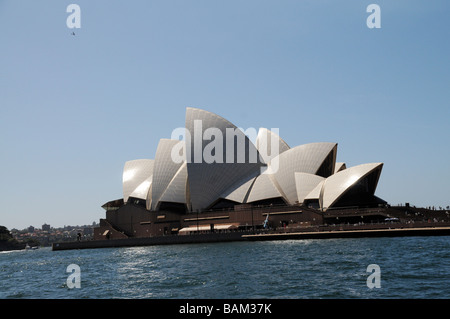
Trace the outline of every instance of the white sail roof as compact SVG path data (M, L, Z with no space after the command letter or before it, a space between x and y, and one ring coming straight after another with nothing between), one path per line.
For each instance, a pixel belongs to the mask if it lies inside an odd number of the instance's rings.
M187 164L185 161L178 170L174 176L165 190L162 196L160 197L159 202L167 202L182 203L186 203L186 199L187 193L186 195L187 173ZM156 207L160 203L156 203Z
M257 136L256 143L256 147L260 153L265 163L269 163L271 159L286 151L290 149L288 145L282 138L272 131L265 128L260 128ZM278 148L274 148L275 145Z
M307 194L303 200L320 200L322 191L323 184L325 183L325 179L324 179L318 183L316 187L315 187Z
M383 163L373 163L347 168L345 162L336 163L337 143L311 143L291 148L274 132L264 128L260 129L254 145L243 131L225 119L211 112L194 108L186 108L186 132L184 140L161 139L157 149L155 159L141 159L126 162L123 171L123 195L124 204L131 197L146 200L147 210L158 210L161 202L166 202L186 204L190 211L200 211L211 207L222 199L240 203L252 203L274 198L283 198L288 204L305 203L310 202L313 207L317 199L320 209L326 210L330 207L375 200L373 196L380 176Z
M371 181L371 185L367 185L368 192L374 193L383 164L384 163L370 163L368 164L364 164L348 168L333 175L326 179L322 191L322 208L325 210L330 207L351 188L360 181L371 173L375 173L375 177Z
M130 197L142 199L147 200L149 199L148 195L151 188L152 181L153 175L150 176L138 186L136 188L129 196Z
M304 200L308 194L310 194L313 189L320 183L326 179L320 176L307 173L303 173L297 172L295 174L295 179L297 194L297 199L299 203L303 203Z
M205 209L215 201L234 184L247 177L249 178L258 174L262 165L259 161L259 154L255 147L244 133L231 123L225 119L213 113L199 109L193 108L187 108L186 115L186 136L190 135L190 141L186 140L186 153L189 189L191 200L191 206L193 211ZM205 155L212 155L211 144L218 145L215 149L215 160L211 162ZM234 131L236 137L232 139L236 141L232 147L229 139L227 144L227 135ZM210 139L203 138L213 131L217 135Z
M124 166L122 179L123 191L123 197L125 204L130 196L133 192L133 197L141 198L142 199L146 199L146 192L145 187L148 191L148 187L150 186L151 178L153 172L154 166L154 160L150 159L139 159L137 160L127 161Z
M272 178L274 177L269 174L260 174L256 179L250 191L247 201L249 203L266 199L279 197L283 197L282 195L274 184Z
M177 147L179 143L184 143L184 141L175 140L169 139L161 139L158 145L157 150L155 156L155 160L153 178L151 194L151 209L154 210L159 202L161 197L164 193L175 175L183 164L183 162L179 163L175 162L172 158L172 148Z
M240 203L243 203L246 198L250 188L254 181L256 177L250 177L252 178L247 178L234 185L225 192L224 193L221 197L222 198Z
M297 192L295 178L295 173L298 172L313 174L317 174L319 170L323 168L323 164L329 161L332 163L327 174L331 175L334 170L334 161L336 154L337 144L335 143L321 142L301 145L290 149L284 152L270 162L271 166L273 169L275 179L286 197L286 199L290 204L294 204L297 200ZM278 170L276 167L278 164Z

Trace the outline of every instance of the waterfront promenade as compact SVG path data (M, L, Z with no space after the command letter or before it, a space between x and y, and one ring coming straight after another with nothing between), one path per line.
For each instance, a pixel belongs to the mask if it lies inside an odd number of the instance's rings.
M418 225L397 223L389 225L349 225L329 226L307 227L300 229L279 230L254 232L250 231L240 232L240 231L216 233L206 233L190 235L174 235L151 237L84 241L53 243L52 250L89 249L97 248L122 247L180 244L187 244L220 242L243 241L279 240L298 239L316 239L339 238L378 237L426 236L443 236L450 235L450 223L433 223Z

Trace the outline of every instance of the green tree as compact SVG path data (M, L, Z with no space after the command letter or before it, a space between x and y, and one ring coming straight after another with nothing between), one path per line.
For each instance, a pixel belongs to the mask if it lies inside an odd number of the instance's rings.
M12 238L12 236L9 230L4 226L0 226L0 241L6 241Z
M19 242L14 238L13 237L8 229L4 226L0 226L0 251L5 250L23 249L25 246L25 244Z

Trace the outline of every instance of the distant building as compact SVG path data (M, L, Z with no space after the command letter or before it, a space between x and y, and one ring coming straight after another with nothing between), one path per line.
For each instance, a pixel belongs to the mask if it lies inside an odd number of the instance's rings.
M45 231L50 231L50 225L47 224L43 224L42 226L42 230Z
M33 226L29 226L28 228L28 232L31 233L33 233L35 229Z

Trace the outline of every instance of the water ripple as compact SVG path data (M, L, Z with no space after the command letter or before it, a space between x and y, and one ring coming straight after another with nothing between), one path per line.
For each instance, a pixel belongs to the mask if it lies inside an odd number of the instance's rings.
M437 237L375 238L271 241L162 246L62 251L54 252L47 248L31 251L23 251L0 254L0 298L94 298L98 299L115 298L224 298L450 298L450 292L450 236ZM381 271L381 288L368 289L366 282L369 275L366 271L368 264L379 264ZM81 288L69 288L65 282L69 274L65 271L69 264L78 264L81 270Z

